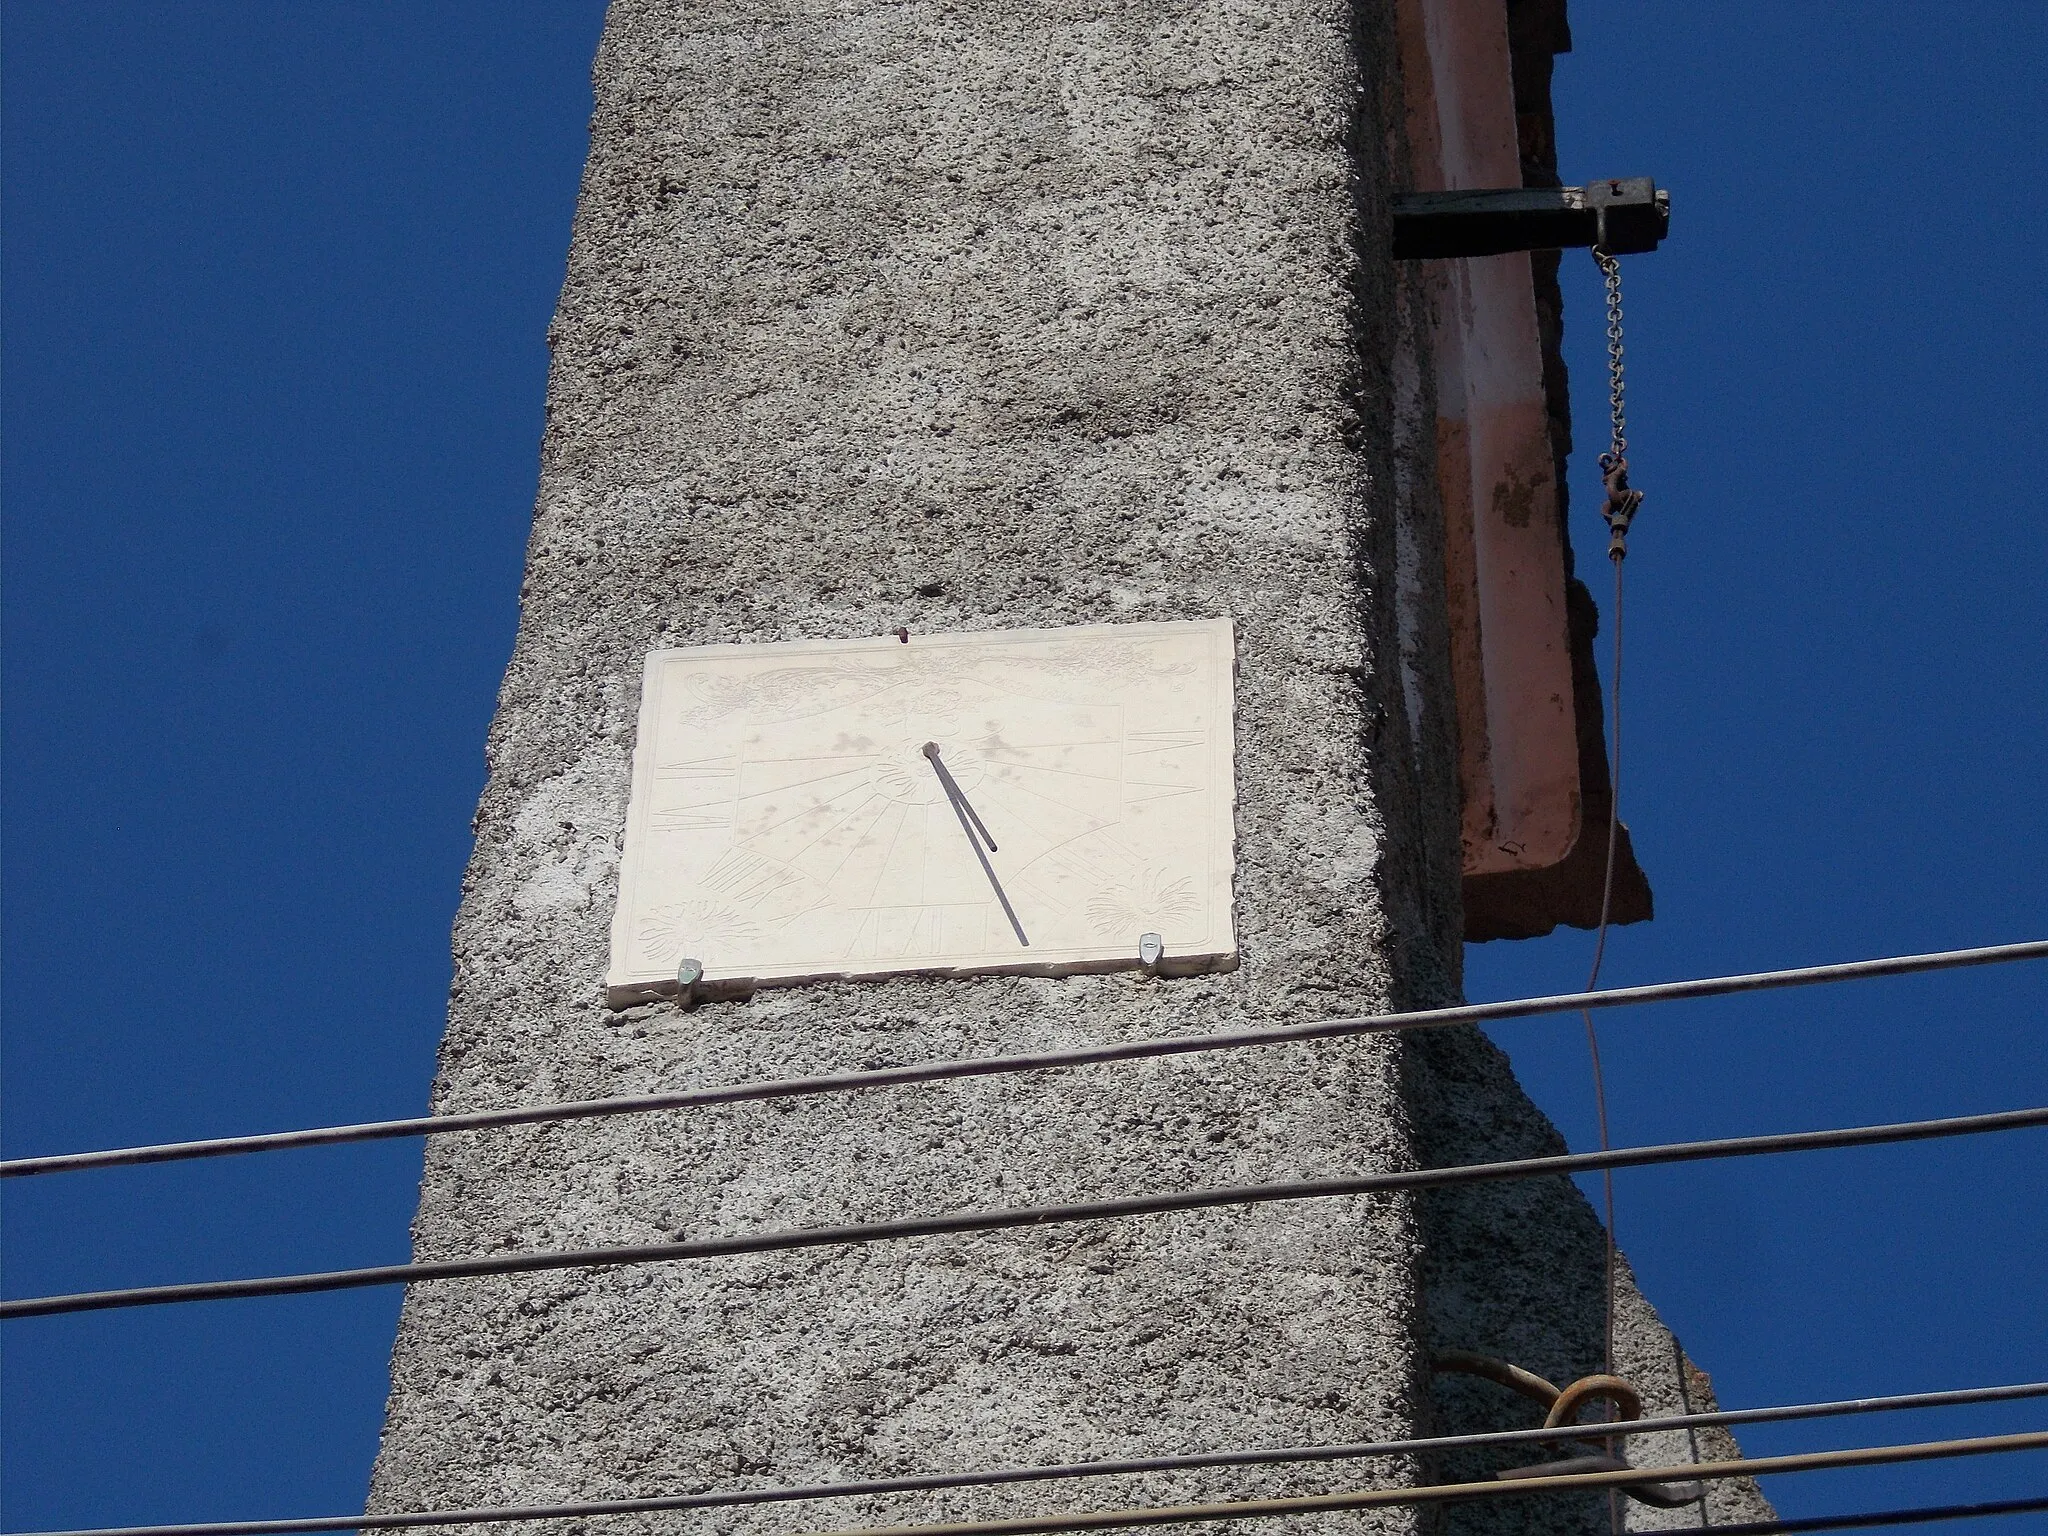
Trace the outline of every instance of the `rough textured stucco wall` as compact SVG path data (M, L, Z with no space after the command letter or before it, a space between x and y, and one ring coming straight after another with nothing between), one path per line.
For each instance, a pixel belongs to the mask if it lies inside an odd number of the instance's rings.
M1417 873L1386 858L1390 768L1407 763L1393 658L1386 362L1391 268L1357 254L1381 215L1378 43L1337 0L1181 5L669 5L619 0L597 61L597 115L555 345L541 488L518 643L495 723L435 1105L447 1109L1311 1017L1446 988L1456 957L1425 941ZM831 1252L414 1288L404 1312L376 1503L410 1507L1400 1432L1417 1416L1416 1237L1404 1203L1363 1200ZM1239 624L1238 971L1206 979L914 980L764 992L748 1003L607 1013L598 1002L641 656L657 645L1227 614ZM1380 1041L579 1125L437 1142L414 1235L421 1256L820 1222L1409 1164L1397 1047ZM899 1513L1063 1504L1072 1489L897 1501ZM1285 1472L1245 1474L1157 1492L1294 1486ZM775 1510L710 1519L721 1530L805 1524Z
M1384 248L1390 29L1377 8L1323 0L1227 3L614 3L597 63L594 131L562 302L520 632L493 728L434 1106L449 1111L1324 1016L1446 999L1457 990L1456 815L1437 767L1440 598L1413 557L1397 627L1396 552L1434 549L1427 484L1394 440L1419 386L1395 376L1404 311ZM406 1297L372 1508L397 1509L739 1486L1136 1453L1404 1434L1428 1423L1423 1274L1449 1295L1473 1276L1423 1243L1486 1209L1361 1199L785 1255L421 1285ZM1238 621L1238 971L1204 978L904 980L767 991L746 1002L606 1011L600 997L642 657L654 646L1222 615ZM1440 1127L1419 1147L1410 1113L1449 1078L1385 1039L435 1139L413 1236L419 1257L629 1241L1411 1165L1458 1140ZM1387 1464L984 1492L690 1517L688 1529L749 1531L1326 1486L1427 1471ZM1480 1042L1445 1045L1510 1123L1551 1135ZM1580 1346L1581 1274L1567 1324L1529 1324L1565 1355ZM1396 1513L1302 1523L1396 1532L1427 1524ZM605 1529L682 1529L673 1516Z

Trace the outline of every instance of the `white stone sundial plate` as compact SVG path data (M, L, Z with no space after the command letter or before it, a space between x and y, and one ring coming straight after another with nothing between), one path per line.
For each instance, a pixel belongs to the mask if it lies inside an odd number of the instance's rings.
M647 659L606 997L616 1007L674 992L679 962L699 960L707 989L915 973L1065 973L1139 967L1141 935L1161 936L1165 972L1225 969L1236 962L1232 903L1234 630L1228 619L708 647L655 651ZM980 847L925 746L929 743L996 848Z

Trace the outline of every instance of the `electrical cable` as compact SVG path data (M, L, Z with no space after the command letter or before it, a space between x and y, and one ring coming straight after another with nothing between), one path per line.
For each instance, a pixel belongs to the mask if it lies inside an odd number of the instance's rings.
M2048 1431L1999 1436L1572 1474L1551 1477L1361 1490L1329 1494L1176 1506L1127 1508L1056 1515L839 1530L818 1536L1022 1536L1207 1521L1222 1521L1340 1510L1415 1506L1508 1497L1540 1491L1594 1490L1673 1480L1695 1481L1898 1464L1970 1456L2048 1450Z
M1540 997L1386 1014L1343 1017L1295 1025L1131 1041L1033 1053L920 1062L895 1067L652 1093L81 1152L32 1156L0 1162L0 1177L17 1177L463 1132L483 1129L771 1100L1286 1044L1378 1033L1485 1023L1576 1011L1712 998L1750 992L1891 977L2048 958L2048 939L1998 945Z
M1593 963L1585 978L1585 989L1592 992L1599 983L1599 965L1608 955L1608 922L1614 918L1614 845L1622 827L1622 553L1615 551L1614 566L1614 764L1608 772L1608 867L1599 884L1599 936L1593 940ZM1620 1256L1614 1228L1614 1169L1605 1166L1599 1173L1599 1190L1606 1205L1605 1243L1602 1249L1606 1322L1604 1329L1604 1371L1614 1375L1614 1312L1616 1308L1616 1270ZM1599 1123L1599 1150L1614 1146L1608 1135L1608 1078L1599 1064L1599 1030L1593 1027L1592 1008L1580 1008L1578 1017L1585 1021L1585 1049L1593 1061L1593 1114ZM1623 1527L1619 1494L1609 1493L1608 1517L1616 1533ZM1614 436L1617 458L1624 443L1620 422L1620 393L1616 393ZM1616 342L1616 378L1620 373L1620 356Z
M1535 1446L1584 1437L1583 1425L1549 1429L1510 1430L1404 1440L1201 1453L744 1490L718 1491L542 1506L506 1506L392 1514L363 1514L110 1528L33 1536L296 1536L300 1533L495 1522L817 1501L900 1493L1255 1465L1413 1456L1471 1449ZM2048 1381L1653 1418L1616 1425L1617 1437L1721 1426L1972 1405L2048 1396Z
M2048 1496L1963 1505L1931 1506L1809 1517L1775 1519L1712 1527L1716 1536L1795 1536L1799 1534L1913 1525L2048 1511Z
M1203 1189L1046 1206L990 1209L868 1223L784 1229L699 1240L510 1253L248 1279L183 1283L0 1301L0 1320L152 1305L310 1293L479 1276L663 1262L1097 1221L1220 1207L1393 1192L1662 1164L1896 1143L2048 1126L2048 1106L1882 1125L1685 1142L1446 1167Z
M1593 1490L1682 1478L1687 1481L1763 1476L2048 1449L2048 1431L2023 1434L1643 1468L1562 1475L1548 1478L1363 1490L1321 1495L1081 1512L1071 1514L839 1530L818 1536L1026 1536L1030 1533L1059 1533L1358 1509L1418 1506L1509 1497L1539 1491Z
M2048 1450L2048 1431L2022 1434L1644 1468L1571 1474L1545 1478L1368 1490L1297 1497L1080 1512L1074 1514L843 1530L818 1536L1025 1536L1029 1533L1058 1533L1370 1508L1405 1507L1510 1497L1525 1493L1604 1489L1680 1478L1695 1481L1898 1464L1959 1457Z
M1584 992L1596 991L1609 931L1618 834L1622 760L1621 704L1623 559L1618 552L1612 560L1614 575L1612 687L1612 758L1604 872L1596 944ZM1615 1369L1616 1300L1618 1251L1615 1227L1614 1175L1611 1169L1602 1171L1604 1206L1604 1372L1613 1376ZM1580 1010L1590 1055L1599 1145L1604 1152L1611 1146L1609 1117L1597 1031L1591 1009ZM1619 1530L1618 1504L1611 1512ZM1622 442L1617 414L1616 442Z
M1605 213L1599 217L1603 240L1591 251L1605 281L1611 436L1609 449L1599 460L1608 493L1601 512L1610 529L1609 555L1614 577L1611 729L1612 745L1604 865L1596 941L1585 992L1596 990L1610 930L1622 777L1623 576L1628 529L1643 500L1643 492L1628 488L1622 293L1619 261L1604 247ZM1615 1370L1618 1250L1613 1170L1601 1174L1604 1205L1604 1371L1611 1376ZM1590 1058L1600 1150L1612 1146L1598 1034L1590 1008L1581 1012ZM1611 1530L1618 1536L1623 1527L1619 1493L1610 1489L1608 1503Z
M978 1521L840 1531L831 1536L1020 1536L1024 1533L1111 1529L1186 1522L1219 1521L1337 1510L1395 1507L1606 1488L1633 1483L1757 1476L2048 1450L2048 1431L2017 1434L1547 1477L1350 1491L1328 1494L1176 1506L1156 1506ZM704 1495L675 1495L544 1505L479 1508L297 1520L216 1522L9 1534L9 1536L293 1536L297 1533L354 1529L371 1530L560 1519L660 1512L699 1507ZM1753 1529L1767 1531L1780 1528L1769 1523ZM1732 1536L1745 1528L1726 1528Z

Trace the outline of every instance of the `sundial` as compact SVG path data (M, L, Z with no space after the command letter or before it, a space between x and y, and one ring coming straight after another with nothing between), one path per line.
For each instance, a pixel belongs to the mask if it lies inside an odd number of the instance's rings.
M900 974L1063 973L1145 967L1172 975L1235 964L1232 894L1234 636L1229 619L667 649L647 657L607 993L614 1007L677 991L679 968L709 989Z

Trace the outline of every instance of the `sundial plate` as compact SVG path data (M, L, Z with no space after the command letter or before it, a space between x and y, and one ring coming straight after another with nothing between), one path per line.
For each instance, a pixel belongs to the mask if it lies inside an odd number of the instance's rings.
M1236 960L1232 904L1234 635L1229 619L709 647L661 650L647 657L607 992L614 1007L675 991L680 962L699 960L707 987L918 973L1063 973L1139 967L1142 937L1158 934L1161 971L1225 969ZM973 842L977 818L994 850Z

